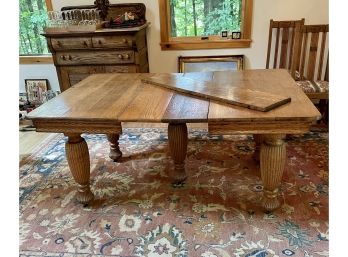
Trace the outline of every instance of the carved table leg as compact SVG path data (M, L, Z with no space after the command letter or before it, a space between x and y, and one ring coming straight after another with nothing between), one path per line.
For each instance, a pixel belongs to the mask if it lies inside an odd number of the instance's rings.
M277 208L280 204L278 198L277 200L279 188L281 181L285 164L286 158L286 149L285 144L283 140L283 135L273 135L269 134L263 136L263 142L261 146L260 155L260 162L261 176L263 183L264 187L264 191L263 206L266 210L273 210Z
M71 172L73 176L75 181L78 185L78 189L77 200L82 203L86 203L92 200L94 196L90 189L90 164L88 148L86 141L81 136L79 133L64 134L68 136L68 140L65 145L67 161Z
M175 181L176 182L180 182L184 181L187 177L185 170L185 162L187 150L188 135L186 123L180 124L168 124L168 136L170 152L172 157L174 161L174 174L171 174Z
M119 141L119 134L107 134L107 136L110 146L110 150L109 157L116 162L122 155L122 153L119 148L119 144L118 139Z
M262 142L262 135L260 134L254 134L253 136L255 144L255 150L253 155L253 159L257 162L261 161L260 160L260 149Z

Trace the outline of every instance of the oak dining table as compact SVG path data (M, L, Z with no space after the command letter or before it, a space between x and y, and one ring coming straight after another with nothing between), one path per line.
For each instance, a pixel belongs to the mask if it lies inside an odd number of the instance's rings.
M116 162L122 155L118 144L119 137L122 132L122 122L168 123L168 142L170 155L174 162L174 171L170 175L174 181L182 181L186 179L185 163L188 140L187 123L207 123L209 134L217 135L236 134L253 134L256 145L255 156L259 158L261 176L263 187L263 195L262 206L267 210L273 210L279 207L278 193L286 161L286 145L284 141L285 134L301 134L309 131L311 124L320 118L320 113L309 99L297 85L287 71L282 69L266 70L255 70L179 73L171 74L199 81L208 81L214 83L218 86L247 89L251 91L258 91L291 98L291 101L267 112L260 111L184 94L141 81L160 74L148 73L121 73L95 74L88 77L29 113L28 117L32 120L34 126L38 132L62 133L68 138L65 145L66 151L66 156L71 173L77 185L77 200L83 203L93 200L94 196L90 188L90 163L88 146L81 134L106 134L110 145L110 158ZM235 91L231 90L230 95Z

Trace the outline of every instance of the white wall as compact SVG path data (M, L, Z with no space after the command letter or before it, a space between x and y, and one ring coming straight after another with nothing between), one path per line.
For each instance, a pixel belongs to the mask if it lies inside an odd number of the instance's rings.
M269 20L273 18L275 20L289 20L305 18L305 24L320 24L329 23L328 4L329 0L254 0L252 28L252 44L250 48L232 49L203 50L183 51L162 51L160 47L160 28L158 4L158 0L110 0L111 3L123 3L142 2L147 6L146 17L151 24L148 30L148 45L150 72L177 72L177 60L178 56L218 55L229 54L245 54L245 68L250 69L265 68L267 48ZM53 8L58 11L62 6L89 4L93 4L94 0L52 0ZM38 65L26 65L20 68L20 79L30 74L33 69L32 67ZM47 78L53 75L48 73L55 69L47 69Z
M51 87L54 91L60 90L59 88L59 84L56 72L56 70L53 64L35 64L31 65L19 65L19 91L21 92L25 92L25 79L48 79L49 83Z

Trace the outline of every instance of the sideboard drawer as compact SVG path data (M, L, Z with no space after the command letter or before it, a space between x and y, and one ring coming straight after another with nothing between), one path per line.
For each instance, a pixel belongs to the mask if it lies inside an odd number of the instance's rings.
M52 46L55 50L59 50L78 49L87 49L92 48L92 42L91 38L85 37L73 37L69 38L51 38L51 42Z
M61 76L60 76L63 82L64 87L60 89L63 91L67 89L92 74L100 73L104 73L104 67L102 66L61 66L59 70Z
M105 72L108 73L134 73L138 72L137 67L139 66L135 65L120 65L118 66L105 66Z
M93 37L92 39L92 43L94 48L123 48L132 47L133 43L133 39L134 40L132 36L125 35L123 36L109 36L101 37L103 36Z
M57 65L77 65L90 64L88 65L95 64L125 64L134 63L134 51L131 50L127 51L101 51L67 52L63 52L57 53Z
M72 86L76 84L86 78L92 74L69 74L70 86Z
M132 73L139 72L138 70L138 66L136 65L112 65L110 66L65 66L61 67L61 73L62 77L66 82L66 84L69 84L69 87L74 85L81 81L87 77L92 74L101 73Z

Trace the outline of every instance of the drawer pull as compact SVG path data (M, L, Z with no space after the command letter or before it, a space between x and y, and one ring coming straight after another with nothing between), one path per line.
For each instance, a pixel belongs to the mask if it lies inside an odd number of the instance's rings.
M128 42L127 39L123 39L122 42L125 44Z
M87 47L88 46L88 42L86 40L85 42L84 40L83 45Z
M98 40L98 44L102 44L102 40Z
M123 59L123 57L120 53L118 56L119 59Z
M125 54L124 57L126 59L130 59L130 55L129 54Z
M72 56L70 55L65 56L67 55L62 55L59 57L63 60L70 60L71 61L72 60Z

